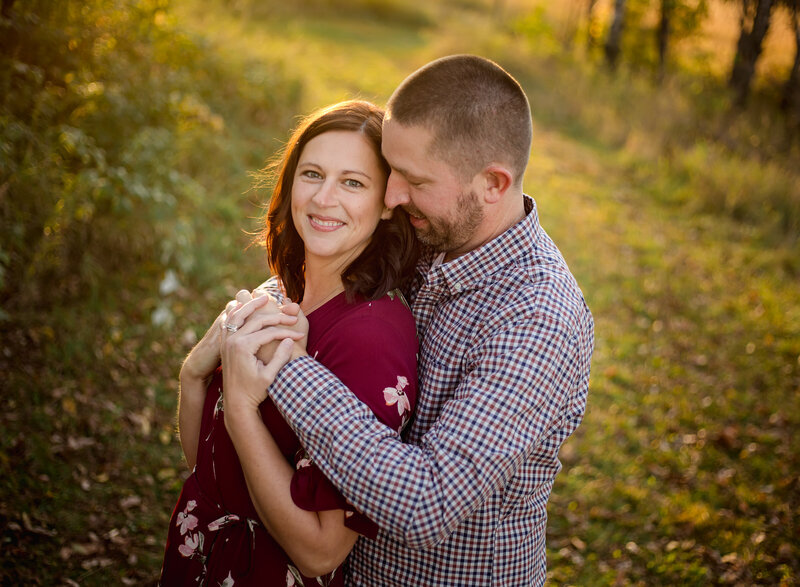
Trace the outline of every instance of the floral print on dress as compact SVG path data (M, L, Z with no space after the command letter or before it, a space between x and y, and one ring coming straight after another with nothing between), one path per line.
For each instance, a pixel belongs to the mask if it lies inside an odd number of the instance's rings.
M221 386L219 392L219 396L216 404L214 410L213 416L215 420L216 420L220 413L224 412L224 404L223 391Z
M397 405L398 413L401 417L401 423L397 431L400 432L407 422L411 409L410 402L408 397L403 390L409 385L408 380L405 376L397 376L397 382L395 387L386 387L383 391L386 406Z
M190 533L186 535L184 544L180 545L178 549L181 555L185 557L190 558L196 555L199 556L202 551L204 542L204 535L200 532L195 533Z
M234 447L225 428L223 373L219 367L206 387L196 463L191 476L185 483L177 507L172 514L160 584L164 587L179 585L187 587L237 587L241 584L319 587L343 584L343 573L338 571L318 577L305 576L251 513L252 504L246 485L242 481ZM383 300L351 304L341 295L328 313L313 313L309 319L311 333L307 350L322 364L342 364L342 371L337 376L357 379L353 393L373 409L380 420L396 430L404 413L408 418L405 429L413 419L406 406L414 406L415 390L415 332L413 321L399 302L397 291ZM260 408L261 416L283 453L296 469L293 498L304 501L311 512L340 507L348 525L360 532L377 533L377 526L352 508L318 468L272 402L267 400ZM339 345L325 345L326 337L314 339L313 332L325 332L345 319L348 334L352 326L363 330L364 336L355 336L360 340L384 335L397 343L389 349L381 349L381 359L365 371L361 354ZM380 315L368 303L377 304ZM404 373L406 380L396 377ZM337 336L334 327L330 336ZM295 566L294 573L287 565Z
M185 535L187 531L195 529L197 526L199 521L197 517L189 513L196 507L196 500L190 500L187 504L183 512L178 512L177 517L176 526L180 527L180 531L181 535Z
M301 574L297 568L291 565L287 565L286 583L286 587L293 587L297 585L302 586L304 585L303 579Z
M240 517L235 514L227 514L207 524L209 531L216 532L222 527L232 522L239 521Z

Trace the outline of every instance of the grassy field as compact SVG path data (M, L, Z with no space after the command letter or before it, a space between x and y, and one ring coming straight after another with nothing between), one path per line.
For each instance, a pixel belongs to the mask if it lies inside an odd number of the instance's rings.
M256 169L281 141L294 116L331 101L357 96L383 102L403 77L428 60L448 53L475 52L496 59L522 80L534 113L534 145L525 185L538 202L543 225L560 246L596 318L596 345L588 410L583 424L562 450L563 465L549 507L548 562L551 585L792 585L800 581L800 438L800 175L795 165L800 147L758 97L747 111L733 118L720 80L677 73L658 88L643 74L624 69L613 79L577 50L565 53L558 14L523 9L524 2L438 1L418 8L402 2L352 1L350 10L332 10L324 0L309 1L295 7L249 2L180 0L162 19L198 46L204 65L217 64L207 101L210 135L182 134L181 149L208 148L214 159L184 164L181 170L202 185L202 193L180 217L190 225L189 260L173 269L179 285L172 289L162 273L113 273L82 299L47 305L18 303L1 324L0 471L0 583L55 585L153 584L157 579L168 518L186 472L173 428L179 361L238 287L257 285L267 273L262 251L246 247L263 195L248 191L247 171ZM262 111L264 83L275 83L281 93Z

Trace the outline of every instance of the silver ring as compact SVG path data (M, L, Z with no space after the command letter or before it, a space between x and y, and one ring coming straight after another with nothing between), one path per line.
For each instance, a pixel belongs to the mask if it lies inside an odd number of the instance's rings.
M235 333L238 329L239 327L235 325L230 323L226 323L225 326L226 330L231 333Z

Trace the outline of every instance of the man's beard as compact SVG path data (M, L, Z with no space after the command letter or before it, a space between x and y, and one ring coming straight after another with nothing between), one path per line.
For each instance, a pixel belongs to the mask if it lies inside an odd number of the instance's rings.
M457 204L457 210L453 213L451 218L431 217L423 215L413 205L405 208L412 215L425 218L428 222L428 228L416 228L416 233L420 241L434 250L448 252L458 249L470 240L475 231L483 220L484 213L478 201L478 197L473 191L461 193L458 197Z

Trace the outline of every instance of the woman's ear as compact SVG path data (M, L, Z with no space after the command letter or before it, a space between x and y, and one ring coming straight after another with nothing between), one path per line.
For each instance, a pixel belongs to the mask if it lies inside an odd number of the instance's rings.
M384 206L384 208L381 214L380 218L383 220L387 220L391 218L392 218L393 213L393 209Z

